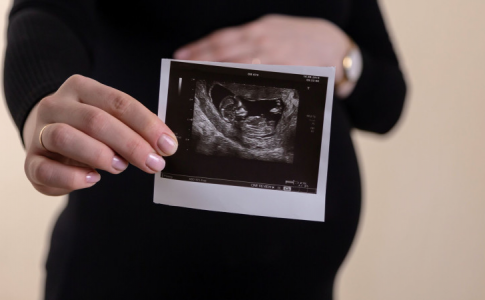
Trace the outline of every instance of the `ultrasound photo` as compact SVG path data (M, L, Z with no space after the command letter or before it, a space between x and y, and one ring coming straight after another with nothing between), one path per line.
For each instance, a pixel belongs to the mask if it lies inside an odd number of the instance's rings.
M223 82L203 80L197 80L195 87L195 100L192 127L192 139L197 153L206 155L231 157L272 162L276 162L292 164L294 159L294 147L299 101L299 92L294 89L266 86L243 84L235 82Z
M179 143L178 151L173 155L165 158L166 166L155 179L154 202L167 205L222 212L313 221L324 221L326 185L334 77L335 68L291 66L234 64L228 63L176 61L163 59L161 68L159 104L158 115L176 135Z

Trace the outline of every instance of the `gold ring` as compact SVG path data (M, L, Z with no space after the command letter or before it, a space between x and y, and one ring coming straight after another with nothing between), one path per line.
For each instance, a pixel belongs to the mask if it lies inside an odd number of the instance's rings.
M42 135L45 129L50 125L52 124L48 124L44 126L41 130L39 136L39 141L42 147L47 151L49 151L44 145L42 139Z

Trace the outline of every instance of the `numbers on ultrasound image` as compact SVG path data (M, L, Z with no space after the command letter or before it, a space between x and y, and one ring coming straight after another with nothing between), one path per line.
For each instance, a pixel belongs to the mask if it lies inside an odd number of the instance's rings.
M207 180L202 178L197 178L191 177L190 176L189 181L198 182L200 182L207 183Z
M266 184L261 184L253 183L252 182L251 187L256 188L271 189L275 189L275 186Z
M316 76L306 75L302 76L304 77L306 82L312 82L319 83L320 81L320 77Z
M294 180L286 180L285 183L285 185L291 185L297 187L308 188L309 186L306 182L302 182Z
M310 132L313 133L315 132L316 118L317 118L316 115L306 115L307 118L309 122L310 126Z

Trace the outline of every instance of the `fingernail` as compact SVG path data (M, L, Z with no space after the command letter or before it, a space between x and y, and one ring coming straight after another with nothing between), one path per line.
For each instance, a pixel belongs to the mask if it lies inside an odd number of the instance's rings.
M128 167L128 163L123 159L120 157L116 155L113 158L112 163L112 167L118 171L123 171Z
M189 50L185 49L181 49L177 51L176 51L174 55L175 58L178 59L184 59L188 58L190 54Z
M86 175L86 179L87 183L98 183L96 182L100 181L100 177L101 177L99 173L93 172L91 172Z
M176 141L170 136L166 134L162 134L157 143L159 148L163 153L167 155L171 155L175 153L178 147L178 145Z
M156 172L158 172L164 169L165 165L165 162L163 158L156 154L152 153L150 154L149 154L147 159L146 161L146 165L151 169Z

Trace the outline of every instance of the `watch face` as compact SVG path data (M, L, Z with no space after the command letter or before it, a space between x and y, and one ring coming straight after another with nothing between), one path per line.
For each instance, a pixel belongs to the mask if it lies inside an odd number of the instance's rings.
M357 82L361 74L363 65L361 53L357 47L353 47L345 58L343 63L344 67L345 74L347 78L350 82Z

